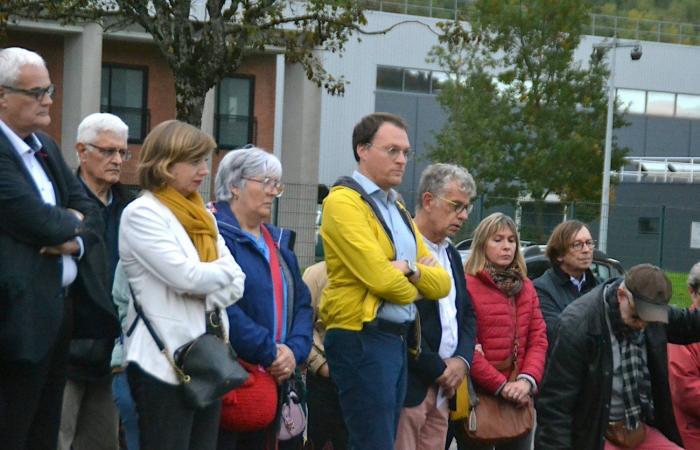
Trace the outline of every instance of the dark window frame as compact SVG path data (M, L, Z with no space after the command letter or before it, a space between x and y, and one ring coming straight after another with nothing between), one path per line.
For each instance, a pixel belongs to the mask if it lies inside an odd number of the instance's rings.
M142 106L140 109L141 113L141 135L137 137L133 137L129 136L128 141L129 144L142 144L146 136L150 130L150 111L148 107L149 70L148 66L113 63L102 63L101 70L106 68L110 70L109 78L109 85L107 86L108 100L108 105L102 105L102 93L100 93L100 111L111 113L117 115L112 108L119 108L111 106L112 100L111 90L112 76L112 69L118 69L137 70L143 72ZM100 89L104 89L103 85Z
M651 216L644 216L638 217L637 224L638 224L637 229L639 235L651 236L660 234L660 218Z
M248 119L248 137L247 142L242 145L251 144L257 145L257 137L254 132L255 116L254 118L255 91L256 79L255 75L241 74L233 74L223 78L228 79L243 79L250 82L249 92ZM220 114L219 109L221 94L221 80L216 87L215 113L214 118L215 125L214 129L215 139L220 150L231 150L243 147L237 146L221 142L220 135L220 118L225 115Z

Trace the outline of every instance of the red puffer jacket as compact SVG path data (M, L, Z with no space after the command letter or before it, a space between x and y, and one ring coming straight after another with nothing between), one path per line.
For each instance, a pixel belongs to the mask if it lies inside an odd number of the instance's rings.
M525 278L521 291L515 298L517 306L517 322L515 316L516 310L512 300L499 290L488 273L482 271L475 276L467 275L467 287L471 297L477 321L477 339L483 348L484 356L475 351L470 375L473 381L481 388L490 393L495 393L507 380L510 370L498 371L493 365L504 362L512 353L514 344L514 330L517 323L519 346L517 358L517 374L525 374L530 376L539 384L543 375L547 350L546 326L540 309L538 297L531 281Z

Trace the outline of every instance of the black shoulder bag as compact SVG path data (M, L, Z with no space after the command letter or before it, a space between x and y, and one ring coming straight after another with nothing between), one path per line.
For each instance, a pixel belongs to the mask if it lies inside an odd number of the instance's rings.
M238 363L236 354L223 332L221 322L220 309L205 312L206 332L198 337L180 347L171 355L156 332L152 324L145 315L130 285L131 293L137 317L126 335L131 335L140 317L159 349L171 364L180 382L181 391L186 404L195 409L203 408L220 399L227 392L243 384L248 376L246 370Z

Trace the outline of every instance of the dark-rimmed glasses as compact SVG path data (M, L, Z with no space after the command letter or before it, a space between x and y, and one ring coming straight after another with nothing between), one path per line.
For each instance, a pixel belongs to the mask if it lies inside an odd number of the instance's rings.
M596 241L591 239L592 240L580 241L576 241L571 244L570 243L570 248L576 251L580 251L583 250L584 246L585 246L592 250L595 249L596 245Z
M90 143L86 143L87 146L97 149L100 154L104 157L110 159L114 157L118 153L123 161L127 161L132 158L131 152L126 149L120 148L107 148L96 145Z
M441 196L436 195L437 198L449 204L453 208L454 212L458 215L464 211L468 214L471 214L474 204L465 204L447 199Z
M264 177L263 179L259 179L250 177L242 177L246 180L256 182L262 184L263 188L268 191L272 192L273 190L277 191L276 197L281 197L284 191L285 185L278 180L271 177Z
M32 97L37 101L41 101L45 95L52 97L55 91L55 87L52 83L48 86L43 88L39 87L28 89L16 88L11 86L3 85L1 87L11 92L17 93Z
M368 143L366 147L375 147L380 149L386 153L392 160L396 160L398 158L399 154L403 154L404 158L408 161L412 155L412 149L410 148L401 149L397 147L393 146L388 147L377 145L372 143Z

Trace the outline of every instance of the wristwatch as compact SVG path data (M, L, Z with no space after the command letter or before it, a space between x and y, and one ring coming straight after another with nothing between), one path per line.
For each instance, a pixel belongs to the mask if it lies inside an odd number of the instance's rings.
M416 263L408 260L405 260L407 264L407 266L409 270L405 275L407 278L411 278L418 270Z

